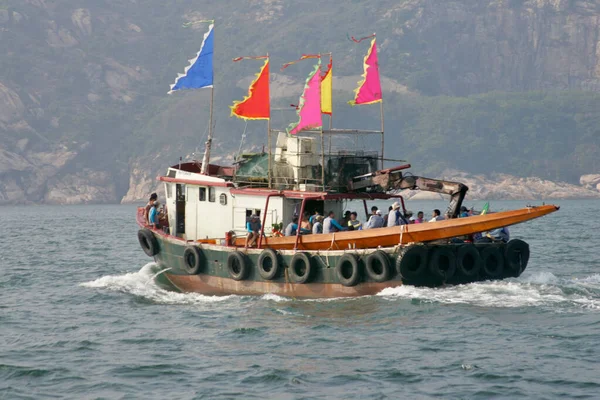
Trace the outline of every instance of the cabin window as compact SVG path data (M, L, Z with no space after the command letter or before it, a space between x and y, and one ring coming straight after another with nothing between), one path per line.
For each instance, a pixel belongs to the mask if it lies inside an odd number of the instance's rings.
M220 196L220 204L224 206L227 205L227 195L224 193L223 192Z
M261 211L260 209L246 209L246 217L249 218L250 218L253 213L259 217L260 217Z
M215 187L209 187L209 202L215 202L216 200L216 191Z
M166 184L166 196L169 200L172 196L172 184Z
M204 187L200 187L199 190L199 201L206 201L206 188Z

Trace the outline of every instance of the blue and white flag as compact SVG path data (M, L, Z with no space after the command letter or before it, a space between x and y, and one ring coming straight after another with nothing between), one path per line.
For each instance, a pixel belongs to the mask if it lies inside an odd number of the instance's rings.
M211 24L207 32L205 33L201 47L195 58L190 60L190 64L185 69L184 74L179 74L171 88L169 94L177 90L184 89L195 89L213 87L213 51L214 47L213 32L214 24Z

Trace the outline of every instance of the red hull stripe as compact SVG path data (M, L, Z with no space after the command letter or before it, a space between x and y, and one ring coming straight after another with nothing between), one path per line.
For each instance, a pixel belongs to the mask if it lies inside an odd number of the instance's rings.
M223 187L234 187L233 183L229 182L217 182L207 181L195 180L176 178L161 176L156 179L161 180L159 181L169 182L187 184L204 186Z

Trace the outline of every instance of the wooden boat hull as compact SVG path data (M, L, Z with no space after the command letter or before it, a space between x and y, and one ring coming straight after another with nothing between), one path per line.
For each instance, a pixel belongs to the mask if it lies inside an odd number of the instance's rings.
M258 281L237 281L230 278L225 278L206 275L178 275L166 273L165 275L174 286L184 292L194 292L206 295L257 295L272 294L285 297L298 298L335 298L374 295L386 288L401 286L402 282L400 280L381 283L373 282L367 282L351 287L347 287L340 284L315 283L297 284L288 282Z
M364 249L382 247L389 247L411 243L428 242L473 234L525 222L557 211L560 207L553 205L544 205L508 211L440 221L433 223L414 224L385 228L370 229L366 230L338 232L331 234L307 235L299 235L297 250L307 250ZM292 237L264 237L261 247L281 250L295 248L296 236ZM236 238L235 246L244 246L245 238Z

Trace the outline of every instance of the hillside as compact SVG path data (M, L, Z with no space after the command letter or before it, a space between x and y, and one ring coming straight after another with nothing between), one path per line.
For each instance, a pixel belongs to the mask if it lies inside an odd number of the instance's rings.
M251 62L231 63L233 56L271 53L273 108L287 108L296 101L309 64L278 71L278 66L308 52L334 52L335 127L378 128L378 107L350 108L346 103L359 77L366 44L354 45L346 35L362 36L377 30L386 115L386 144L397 151L386 157L409 159L418 171L437 175L449 167L477 174L505 173L578 183L580 175L600 172L597 158L600 148L600 62L599 33L600 1L552 0L383 0L376 2L345 0L333 2L266 0L234 1L180 0L0 0L0 181L0 204L51 202L111 202L142 197L155 185L153 178L169 164L202 150L208 115L208 91L166 94L174 79L198 49L204 27L183 28L185 22L208 18L216 18L215 158L228 156L237 150L245 123L229 117L228 104L242 97L258 64ZM249 123L246 146L261 146L266 140L264 122ZM293 114L280 111L273 114L273 126L285 127Z

